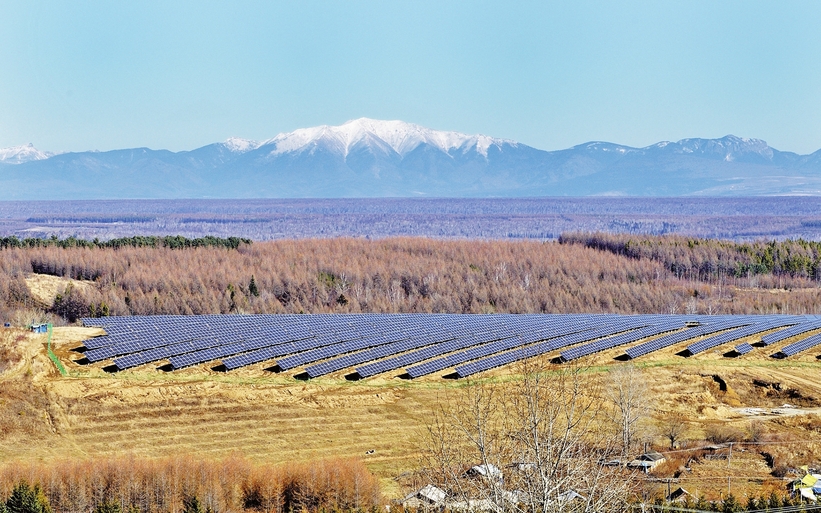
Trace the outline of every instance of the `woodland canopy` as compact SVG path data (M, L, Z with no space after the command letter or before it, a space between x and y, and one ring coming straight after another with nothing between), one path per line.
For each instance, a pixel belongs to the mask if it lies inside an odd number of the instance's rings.
M151 244L114 242L84 244L63 241L39 245L7 245L0 253L0 317L9 318L16 309L40 309L73 321L83 316L173 314L381 312L504 313L745 313L776 313L809 314L821 312L817 283L821 270L821 244L801 240L744 244L705 239L595 234L566 234L560 242L455 240L400 238L373 240L348 238L288 240L252 243L231 237L208 244L174 237L146 238ZM35 297L26 281L34 273L85 281L84 287L67 285L52 298Z

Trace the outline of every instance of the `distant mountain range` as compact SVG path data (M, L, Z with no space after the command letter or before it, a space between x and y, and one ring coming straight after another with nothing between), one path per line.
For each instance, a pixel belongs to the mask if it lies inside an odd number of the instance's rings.
M560 151L544 151L509 140L435 130L400 121L381 121L362 118L337 126L322 126L285 133L262 142L233 138L189 151L175 152L145 148L54 154L40 151L30 145L0 150L0 200L30 199L213 198L376 197L500 197L616 195L623 196L708 196L821 195L821 150L809 155L778 151L761 140L727 136L720 139L687 139L637 148L604 142L591 142Z

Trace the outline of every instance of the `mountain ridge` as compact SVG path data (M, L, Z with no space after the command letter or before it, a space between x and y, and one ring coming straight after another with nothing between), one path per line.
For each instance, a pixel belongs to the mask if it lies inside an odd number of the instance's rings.
M31 199L29 191L35 188L42 199L317 197L449 196L460 197L577 196L614 195L634 196L745 195L821 195L821 150L805 156L772 148L763 140L730 135L717 139L688 138L673 142L663 141L641 148L594 140L562 150L544 151L508 139L435 130L411 123L360 118L338 126L324 125L282 133L263 141L232 138L191 150L175 152L145 148L53 154L39 151L31 145L0 150L0 199Z

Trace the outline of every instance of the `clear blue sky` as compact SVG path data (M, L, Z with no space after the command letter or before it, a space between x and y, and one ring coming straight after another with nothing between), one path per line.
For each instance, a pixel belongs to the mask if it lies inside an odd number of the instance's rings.
M638 146L687 137L718 137L728 134L766 139L774 148L805 153L821 149L821 1L760 2L752 1L543 2L359 1L320 2L24 1L0 0L0 148L33 142L41 150L72 151L146 146L176 150L191 149L232 136L263 140L284 131L321 124L338 124L354 118L402 119L434 128L511 138L542 149L561 149L593 139Z

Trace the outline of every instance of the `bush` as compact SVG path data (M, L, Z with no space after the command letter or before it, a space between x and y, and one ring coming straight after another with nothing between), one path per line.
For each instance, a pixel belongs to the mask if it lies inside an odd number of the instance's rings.
M708 441L719 444L722 443L734 442L739 441L742 437L741 433L737 430L728 426L720 425L712 425L707 427L706 432L706 437Z
M789 474L790 470L788 466L784 465L778 465L773 468L771 473L774 477L783 478Z

